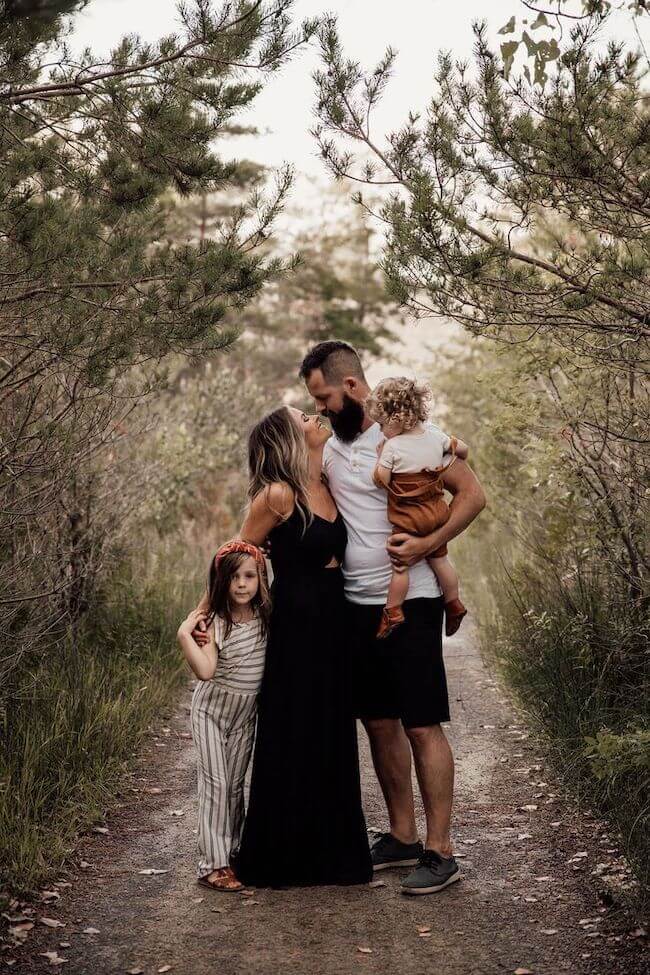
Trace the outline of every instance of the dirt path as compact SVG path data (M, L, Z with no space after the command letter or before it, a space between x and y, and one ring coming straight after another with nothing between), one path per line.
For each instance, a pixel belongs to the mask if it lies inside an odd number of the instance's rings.
M42 913L66 923L55 931L37 925L17 968L52 970L38 951L55 950L68 961L58 969L72 975L170 971L177 975L249 975L346 975L358 972L407 975L495 975L525 969L536 975L555 975L560 972L635 975L649 971L640 933L630 934L631 920L599 898L608 878L624 870L600 823L577 815L563 801L529 738L480 662L469 627L447 645L447 659L453 715L450 734L457 762L457 796L454 832L465 880L435 897L407 898L398 892L399 871L381 872L385 887L262 891L249 896L212 894L194 884L195 805L192 743L187 738L188 693L165 729L152 738L123 806L108 822L109 834L86 837L79 853L86 866L70 875L71 887L59 887L60 899L43 907ZM363 786L368 825L385 827L384 810L362 733ZM149 877L138 872L150 868L167 872Z

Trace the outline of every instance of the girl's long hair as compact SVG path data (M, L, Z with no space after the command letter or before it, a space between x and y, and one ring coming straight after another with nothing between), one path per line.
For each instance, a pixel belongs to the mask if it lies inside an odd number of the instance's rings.
M240 565L250 556L244 552L232 552L222 556L217 565L213 557L210 567L208 581L209 608L207 624L211 624L217 615L225 621L224 639L228 639L234 623L229 595L230 581ZM256 562L259 584L258 590L250 604L260 619L264 637L268 636L268 631L271 608L271 600L265 568Z
M292 419L287 407L282 407L267 415L251 430L248 443L248 454L250 478L248 489L248 495L250 502L274 483L286 483L291 489L305 528L312 519L308 501L309 467L309 454L304 437Z

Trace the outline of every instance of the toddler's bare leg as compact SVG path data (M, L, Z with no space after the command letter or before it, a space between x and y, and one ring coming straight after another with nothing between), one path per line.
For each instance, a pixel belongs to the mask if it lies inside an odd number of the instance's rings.
M427 561L437 578L446 604L458 598L458 576L453 565L447 556L436 558L430 557Z
M393 566L392 574L388 592L386 605L390 608L402 605L407 595L409 584L409 578L408 567L404 566Z

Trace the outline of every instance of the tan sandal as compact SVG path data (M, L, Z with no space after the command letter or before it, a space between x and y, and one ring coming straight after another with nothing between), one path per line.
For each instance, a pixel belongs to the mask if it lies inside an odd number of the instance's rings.
M207 887L213 890L225 892L240 892L245 886L238 880L231 867L226 867L218 869L212 879L208 879L210 875L200 878L197 882L199 885Z

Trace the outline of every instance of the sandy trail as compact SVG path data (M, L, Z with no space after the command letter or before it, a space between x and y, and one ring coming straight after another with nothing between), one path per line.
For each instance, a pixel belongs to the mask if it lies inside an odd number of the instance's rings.
M19 968L53 969L35 952L55 949L68 960L59 970L71 975L105 975L133 970L152 974L170 965L173 973L237 975L327 975L355 973L494 975L525 969L536 975L555 975L559 972L637 975L648 970L640 939L627 936L631 922L617 909L606 909L598 895L602 881L591 873L599 862L613 862L612 843L595 820L579 816L564 802L541 757L478 656L470 626L447 644L446 654L453 718L449 731L457 763L457 793L453 833L465 879L434 897L407 898L398 892L399 871L383 871L379 876L387 885L373 888L318 888L255 892L252 896L216 894L195 886L195 787L192 743L187 738L188 691L164 729L152 736L122 806L108 821L109 834L85 837L79 855L89 866L70 874L74 886L61 889L61 900L43 910L67 925L54 931L39 927ZM368 826L385 827L385 812L371 765L365 735L360 733L364 798ZM150 867L168 872L146 877L137 871ZM87 926L99 930L99 934L82 933Z

